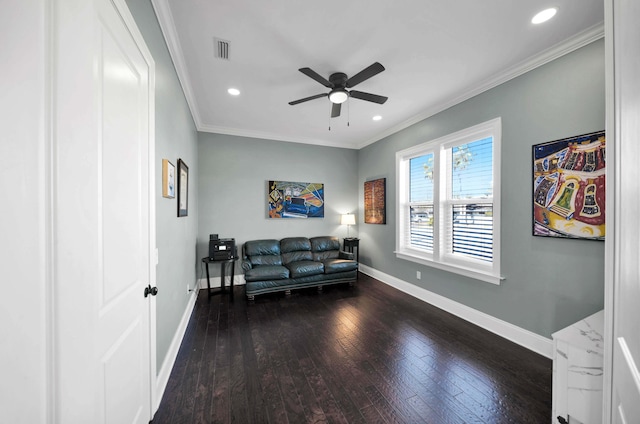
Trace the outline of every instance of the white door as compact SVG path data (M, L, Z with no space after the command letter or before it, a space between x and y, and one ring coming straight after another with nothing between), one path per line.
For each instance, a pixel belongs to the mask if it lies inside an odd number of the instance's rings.
M56 177L54 193L56 259L55 322L56 369L54 378L56 422L65 423L147 424L152 416L151 383L150 312L152 297L144 297L145 287L155 284L150 252L154 244L152 180L150 173L150 159L153 155L153 132L151 128L153 108L153 65L146 49L132 34L136 32L123 0L61 0L56 3L54 27L57 38L54 66L55 159Z
M636 0L610 0L607 6L612 8L611 21L607 22L612 39L609 46L613 46L613 104L613 119L609 127L613 127L614 159L616 173L610 173L614 182L614 211L613 258L608 256L613 273L613 332L611 341L613 354L611 400L611 423L640 423L640 306L640 199L640 77L640 27L638 23L640 16L640 3Z

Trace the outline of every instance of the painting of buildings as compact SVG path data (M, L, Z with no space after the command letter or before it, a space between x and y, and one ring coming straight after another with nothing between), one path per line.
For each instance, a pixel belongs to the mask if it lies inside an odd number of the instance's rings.
M605 240L605 196L606 144L604 131L601 131L533 146L533 235L551 237L578 238L596 240Z

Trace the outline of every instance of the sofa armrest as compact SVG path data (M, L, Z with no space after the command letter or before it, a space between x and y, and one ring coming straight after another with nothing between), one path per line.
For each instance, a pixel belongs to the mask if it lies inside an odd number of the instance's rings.
M354 260L354 253L344 251L340 250L342 251L339 251L339 258L341 259L345 259Z
M241 266L244 272L251 270L253 267L251 263L252 262L246 261L242 261Z

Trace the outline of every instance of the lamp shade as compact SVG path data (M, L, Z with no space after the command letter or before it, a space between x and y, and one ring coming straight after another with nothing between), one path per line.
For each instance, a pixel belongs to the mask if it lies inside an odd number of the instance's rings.
M345 214L341 215L341 225L355 225L355 215L353 214Z

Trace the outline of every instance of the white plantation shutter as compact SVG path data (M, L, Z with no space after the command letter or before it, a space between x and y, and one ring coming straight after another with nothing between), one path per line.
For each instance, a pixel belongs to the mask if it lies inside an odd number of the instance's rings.
M449 179L447 195L451 224L447 227L451 230L447 245L447 253L457 254L484 261L491 262L493 258L493 158L493 137L486 138L468 143L455 145L447 150L447 175Z
M460 254L480 260L491 262L493 259L493 225L492 212L493 208L491 204L478 204L470 205L453 205L453 220L451 240L451 252L455 254ZM472 205L472 209L468 208Z
M434 207L433 202L434 196L434 182L433 178L434 158L434 152L429 153L410 159L410 198L408 211L409 215L410 244L415 248L429 252L433 252Z

